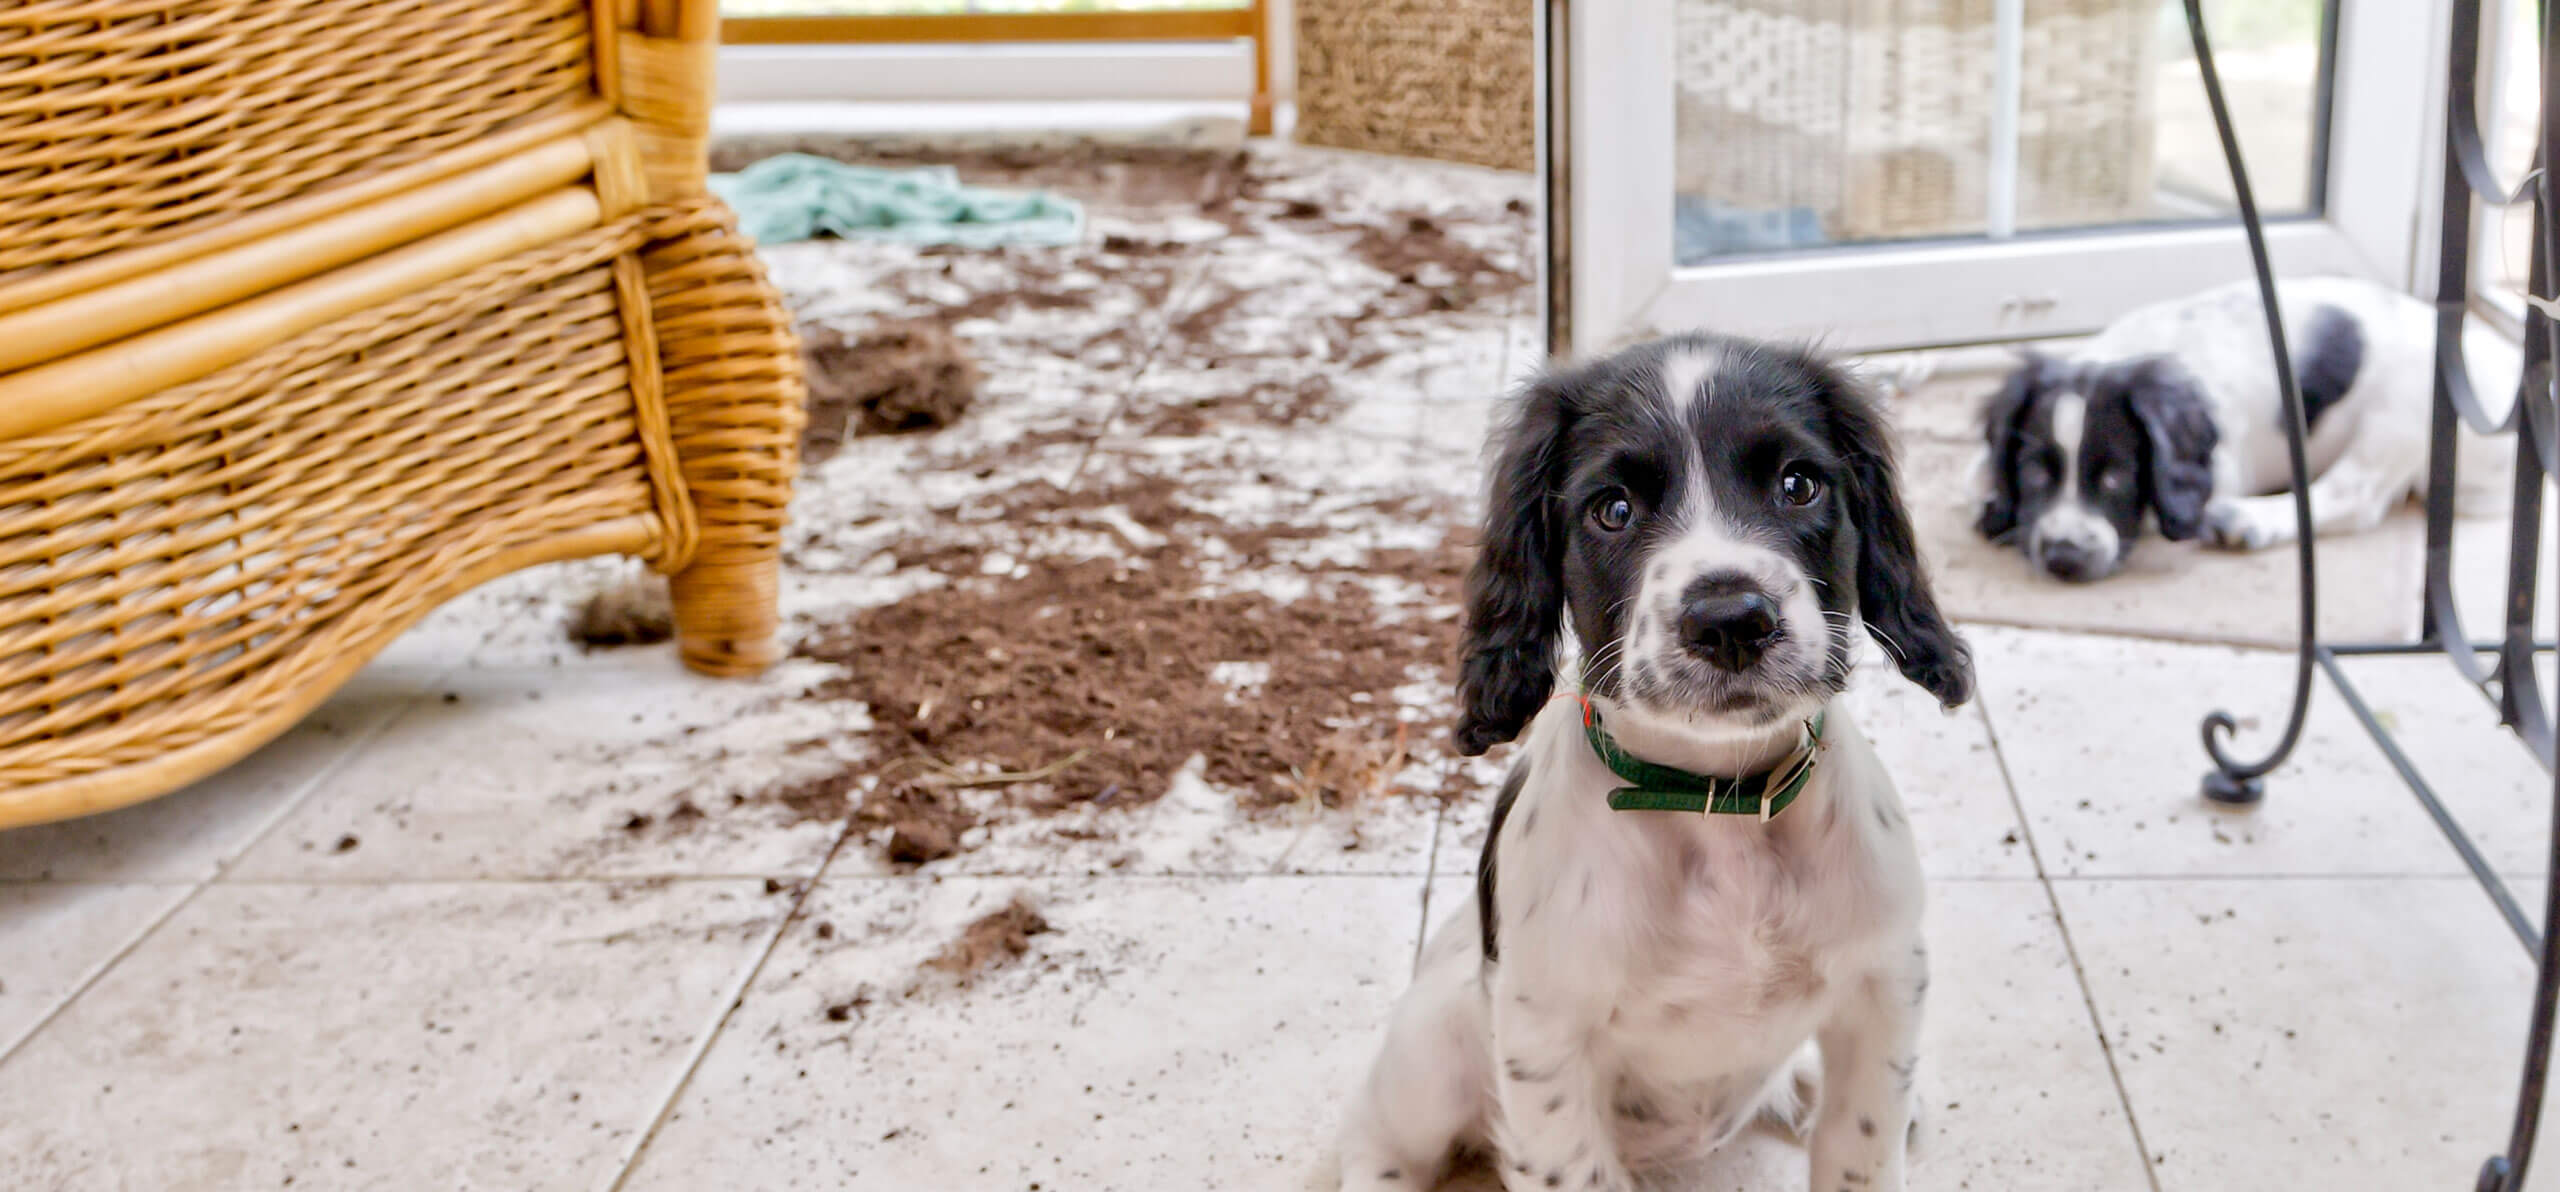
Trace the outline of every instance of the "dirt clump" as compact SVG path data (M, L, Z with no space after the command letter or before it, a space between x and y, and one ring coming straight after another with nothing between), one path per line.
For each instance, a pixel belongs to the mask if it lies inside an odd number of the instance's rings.
M956 939L924 963L927 968L956 976L964 985L975 978L1013 963L1029 951L1031 938L1057 930L1018 894L1010 903L971 922Z
M672 639L675 629L670 593L664 576L639 572L591 593L567 626L570 639L585 648L596 649L652 644Z
M802 329L808 389L808 419L800 447L803 462L814 464L832 457L846 439L858 434L894 434L938 429L957 421L975 400L981 379L978 368L961 342L938 321L901 319L854 332L821 325Z

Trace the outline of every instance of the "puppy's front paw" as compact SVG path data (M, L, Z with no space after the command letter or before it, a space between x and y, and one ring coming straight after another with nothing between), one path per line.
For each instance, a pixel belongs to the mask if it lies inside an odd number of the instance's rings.
M2275 541L2275 534L2238 501L2224 500L2210 503L2204 511L2202 534L2205 544L2221 549L2243 551L2263 549Z

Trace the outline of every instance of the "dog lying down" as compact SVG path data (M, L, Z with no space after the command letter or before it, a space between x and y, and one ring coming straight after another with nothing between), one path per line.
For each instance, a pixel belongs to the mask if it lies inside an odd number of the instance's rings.
M1937 610L1899 494L1884 417L1838 368L1801 350L1692 334L1554 372L1526 388L1499 443L1482 551L1468 581L1456 745L1471 756L1527 732L1496 803L1473 895L1432 934L1368 1077L1352 1098L1339 1153L1343 1189L1428 1189L1458 1151L1490 1152L1508 1190L1629 1190L1634 1175L1694 1160L1762 1117L1810 1129L1811 1189L1900 1192L1913 1109L1917 1027L1928 982L1918 853L1891 778L1839 703L1862 635L1872 633L1908 677L1952 709L1971 695L1970 655ZM1577 674L1557 682L1556 649L1568 623L1583 652Z
M2257 288L2248 281L2135 311L2059 357L2030 353L1985 406L1985 483L1976 529L1988 539L2018 545L2034 568L2068 582L2096 581L2116 572L2149 516L2164 538L2253 550L2295 541L2297 529L2282 411ZM2323 534L2368 530L2426 485L2435 347L2435 311L2431 304L2368 282L2300 278L2277 284L2287 344L2306 409L2313 531ZM2511 446L2465 432L2459 436L2457 508L2468 515L2502 512L2510 500ZM2469 370L2483 405L2495 412L2511 405L2521 359L2513 345L2475 328L2463 337Z

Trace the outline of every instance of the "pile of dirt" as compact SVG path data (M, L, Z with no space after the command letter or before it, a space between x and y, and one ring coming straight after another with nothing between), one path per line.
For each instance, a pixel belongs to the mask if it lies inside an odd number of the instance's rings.
M1205 778L1259 808L1310 802L1336 807L1383 794L1410 762L1440 758L1444 720L1407 721L1396 690L1418 682L1435 694L1449 688L1463 547L1375 552L1361 565L1285 569L1309 589L1295 600L1213 587L1203 566L1214 553L1218 569L1269 558L1276 543L1325 533L1305 526L1235 527L1181 504L1171 482L1155 481L1073 495L1027 485L1008 518L1063 518L1107 504L1165 540L1122 558L1046 558L1024 561L1005 576L977 575L976 552L939 545L916 556L954 576L951 582L815 630L797 652L842 668L808 694L867 704L874 726L865 760L789 792L843 802L868 785L855 817L859 826L889 829L891 860L913 864L952 854L990 796L1008 810L1042 816L1083 804L1115 806L1156 800L1190 757L1203 758ZM1384 606L1364 579L1400 579L1425 594L1420 606Z
M924 964L927 968L950 974L965 984L986 973L1000 969L1016 961L1029 951L1031 938L1057 930L1018 895L1005 906L970 923L957 938Z
M846 439L856 434L903 433L939 429L957 420L974 401L982 378L963 344L938 321L902 319L850 333L827 325L802 327L808 393L807 420L800 449L804 463L816 464L832 457Z

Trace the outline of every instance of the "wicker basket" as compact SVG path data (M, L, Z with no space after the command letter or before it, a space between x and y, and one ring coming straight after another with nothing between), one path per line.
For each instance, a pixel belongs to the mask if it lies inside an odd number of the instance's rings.
M700 189L716 25L711 0L588 7L576 0L84 0L0 8L0 827L104 810L166 792L234 760L288 727L434 606L502 572L601 552L637 555L670 574L684 659L711 674L752 673L773 658L777 549L800 415L798 356L787 317L726 212Z
M1533 26L1537 5L1529 0L1297 0L1297 120L1294 137L1303 143L1446 160L1517 170L1535 169Z
M1801 241L1857 241L1980 233L1984 227L1995 67L1994 0L1676 0L1678 83L1676 189L1722 212L1761 216L1775 232L1767 248ZM2026 0L2024 29L2018 213L2021 228L2058 227L2144 217L2152 198L2151 154L2155 10L2153 0Z

